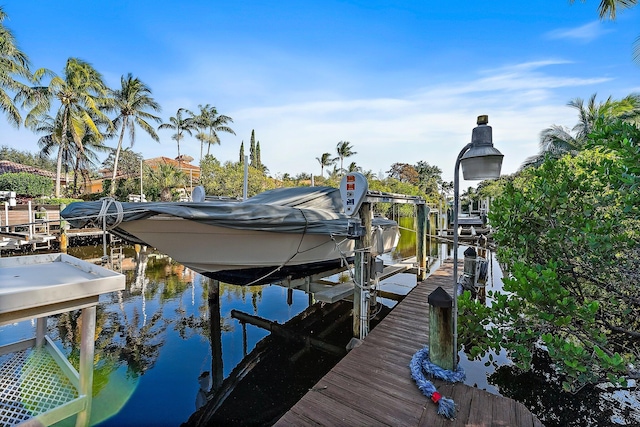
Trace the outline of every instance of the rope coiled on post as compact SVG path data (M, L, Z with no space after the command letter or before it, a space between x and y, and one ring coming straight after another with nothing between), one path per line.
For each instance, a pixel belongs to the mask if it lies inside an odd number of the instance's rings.
M427 376L450 382L462 382L465 378L465 374L463 368L458 365L456 370L452 371L444 369L430 361L429 356L429 349L426 345L424 348L416 352L412 358L410 365L411 375L421 392L435 403L438 404L438 414L450 419L455 418L455 403L452 399L441 396L432 382L427 379Z

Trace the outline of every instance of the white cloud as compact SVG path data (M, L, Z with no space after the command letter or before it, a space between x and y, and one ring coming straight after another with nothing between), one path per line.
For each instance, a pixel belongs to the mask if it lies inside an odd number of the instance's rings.
M338 141L349 140L357 154L349 159L365 169L376 172L388 170L391 164L398 162L414 164L421 160L441 167L445 179L452 180L452 170L458 151L468 142L477 115L489 114L497 146L504 140L505 173L514 172L525 159L538 151L538 135L541 130L553 124L573 124L575 112L565 106L568 99L558 98L558 88L572 88L606 82L608 78L566 78L544 74L541 68L566 62L553 60L525 63L486 72L476 79L416 90L414 95L404 97L359 99L294 103L242 109L230 113L237 123L238 143L232 146L230 159L235 159L240 140L244 139L246 148L251 129L241 129L242 123L251 123L261 144L261 158L273 173L320 173L316 158L325 152L334 152ZM228 147L215 147L222 154Z
M605 29L600 21L596 21L574 28L567 28L559 29L548 32L545 36L549 39L565 39L578 41L583 43L587 43L592 41L611 31Z

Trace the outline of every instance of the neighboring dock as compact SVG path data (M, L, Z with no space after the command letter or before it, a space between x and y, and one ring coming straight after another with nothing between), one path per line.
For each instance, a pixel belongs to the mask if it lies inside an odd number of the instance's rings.
M59 245L61 232L60 206L52 205L42 206L32 209L31 205L21 205L11 209L5 204L4 212L0 216L0 257L3 251L20 251L35 252L41 250L50 250L54 246ZM103 230L95 228L65 230L67 242L71 245L82 244L92 239L102 238ZM112 241L112 236L107 234L108 241Z
M422 282L417 285L365 339L360 346L353 349L299 401L281 418L276 422L275 426L357 425L394 426L503 426L536 427L544 425L524 405L512 399L498 396L476 388L459 383L453 384L438 380L433 381L441 395L454 399L458 411L456 419L450 420L437 414L437 406L420 392L411 376L409 364L413 355L429 342L429 316L428 295L440 286L452 293L453 262L447 262Z

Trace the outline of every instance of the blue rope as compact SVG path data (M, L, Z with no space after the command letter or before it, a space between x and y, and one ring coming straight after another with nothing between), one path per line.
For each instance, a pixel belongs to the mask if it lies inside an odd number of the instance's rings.
M462 382L465 378L465 374L463 368L458 365L455 371L446 370L440 367L429 360L429 348L426 346L414 354L410 363L410 368L412 376L418 387L423 394L434 402L438 404L438 414L450 419L455 418L455 402L451 399L441 396L437 391L436 387L427 379L427 375L432 378L435 378L450 382Z

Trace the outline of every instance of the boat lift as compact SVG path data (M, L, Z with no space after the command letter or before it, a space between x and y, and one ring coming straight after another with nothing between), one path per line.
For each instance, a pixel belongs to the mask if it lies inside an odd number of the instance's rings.
M335 283L326 279L326 277L343 272L350 267L346 264L342 267L303 278L280 281L281 286L303 290L317 301L331 303L353 296L353 337L359 339L364 339L369 331L369 308L375 297L376 282L400 273L416 273L418 281L426 279L428 253L427 236L429 229L429 208L422 197L374 191L369 191L367 182L363 175L357 172L344 175L340 188L346 214L354 218L354 226L349 228L353 233L352 238L356 239L356 243L353 280L345 283ZM372 203L388 203L415 204L417 213L417 234L416 257L385 267L380 260L372 257L371 245L372 227L371 223L373 215Z

